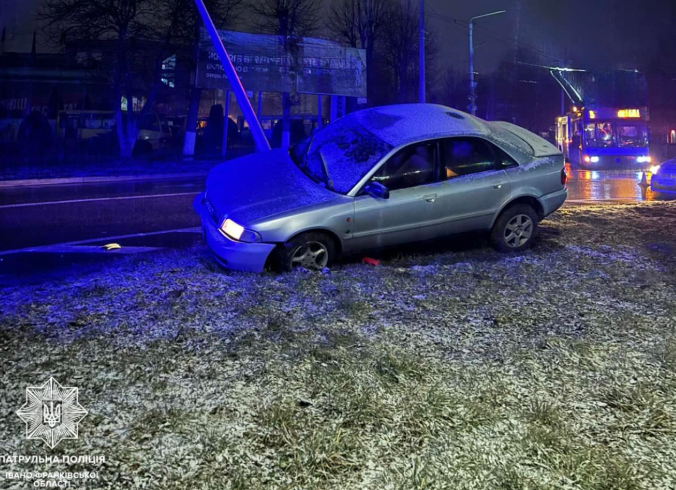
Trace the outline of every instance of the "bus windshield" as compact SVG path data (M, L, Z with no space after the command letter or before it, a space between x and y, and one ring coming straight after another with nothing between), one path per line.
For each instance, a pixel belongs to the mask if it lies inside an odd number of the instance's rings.
M631 125L619 125L617 128L617 138L618 146L631 148L644 147L648 147L648 134L646 126L633 124Z
M621 122L611 121L606 122L588 123L585 127L585 131L586 147L591 148L644 148L648 146L648 132L645 124L629 124Z

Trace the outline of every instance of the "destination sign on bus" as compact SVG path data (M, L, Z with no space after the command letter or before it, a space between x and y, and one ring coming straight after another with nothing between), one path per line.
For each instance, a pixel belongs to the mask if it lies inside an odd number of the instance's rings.
M641 118L641 113L640 109L620 109L617 113L617 117L621 119L638 118L636 119Z

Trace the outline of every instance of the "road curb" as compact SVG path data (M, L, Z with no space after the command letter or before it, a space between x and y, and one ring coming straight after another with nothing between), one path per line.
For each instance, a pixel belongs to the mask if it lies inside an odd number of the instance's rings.
M208 172L199 172L195 173L152 174L117 176L90 176L78 177L56 178L34 179L8 180L0 180L0 188L27 186L37 186L48 185L71 184L97 183L114 182L136 181L147 180L161 180L181 178L206 177Z

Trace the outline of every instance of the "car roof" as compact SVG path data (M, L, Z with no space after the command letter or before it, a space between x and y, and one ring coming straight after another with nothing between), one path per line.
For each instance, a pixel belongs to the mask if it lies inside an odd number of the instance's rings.
M351 114L357 120L359 124L377 137L394 147L428 139L446 137L450 135L485 136L490 133L488 125L480 119L464 112L440 105L432 104L401 104L367 109Z

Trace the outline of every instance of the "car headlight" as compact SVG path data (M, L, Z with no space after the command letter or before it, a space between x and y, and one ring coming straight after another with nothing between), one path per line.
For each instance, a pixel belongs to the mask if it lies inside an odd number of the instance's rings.
M637 159L638 163L651 163L652 161L652 157L650 156L639 156Z
M657 174L660 168L660 165L655 165L650 168L650 172L653 174Z
M228 237L234 240L245 242L261 242L261 237L256 231L249 230L229 219L227 219L221 224L220 231Z

